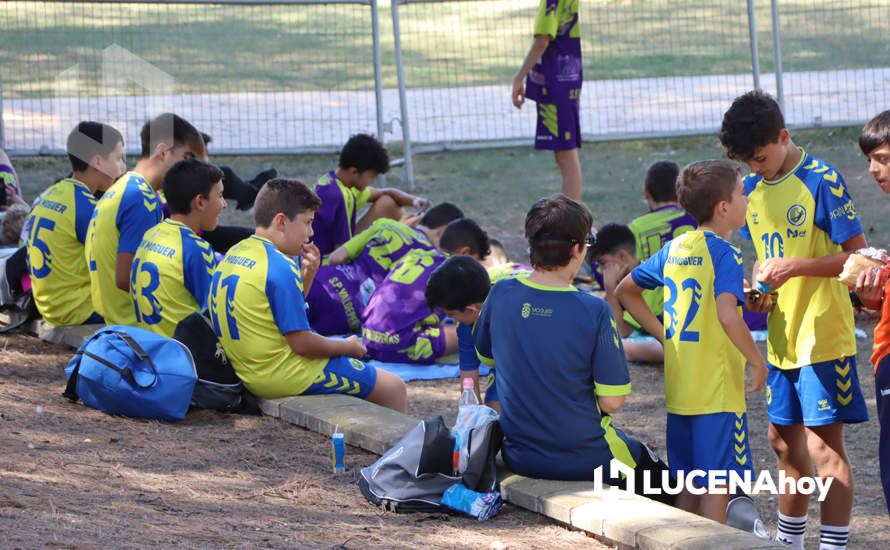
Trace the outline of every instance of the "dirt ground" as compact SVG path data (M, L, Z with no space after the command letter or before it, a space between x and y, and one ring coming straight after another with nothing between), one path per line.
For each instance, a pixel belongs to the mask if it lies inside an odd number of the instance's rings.
M365 502L355 483L355 472L376 458L355 448L348 448L348 474L338 477L329 472L329 438L271 418L196 412L182 423L170 424L111 417L61 397L69 351L22 334L0 338L0 525L0 548L109 546L118 547L172 546L183 547L413 547L538 548L575 547L604 548L597 540L562 527L542 517L508 505L499 516L486 524L448 515L387 515ZM848 428L846 441L857 482L850 548L878 548L890 539L890 527L881 493L877 460L878 423L874 420ZM664 456L664 411L661 368L631 365L633 392L624 409L615 415L615 424L639 438ZM442 414L451 423L459 390L456 379L409 383L410 414L423 418ZM775 471L775 461L766 437L767 422L762 394L748 398L750 442L756 466ZM874 412L874 384L868 357L870 340L860 340L859 375L871 416ZM755 499L769 526L775 527L775 497L759 496ZM818 503L811 504L807 547L818 547ZM871 324L859 324L871 334Z
M71 351L22 334L0 338L0 548L64 547L171 547L194 548L245 547L319 547L323 548L396 547L552 548L565 547L605 548L581 532L567 530L540 516L509 505L495 518L483 524L456 516L419 514L403 515L384 513L366 502L355 483L355 473L377 457L350 447L347 454L348 474L335 477L330 471L330 439L269 417L229 415L206 411L194 412L182 423L170 424L113 417L62 398L64 371ZM410 398L417 404L411 412L423 416L451 410L458 395L443 391L452 381L410 385Z

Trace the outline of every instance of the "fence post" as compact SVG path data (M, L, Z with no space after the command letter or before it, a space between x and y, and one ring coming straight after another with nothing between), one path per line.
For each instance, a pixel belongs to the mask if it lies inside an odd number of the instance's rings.
M749 39L751 54L752 71L754 90L761 90L760 73L759 60L758 43L756 31L756 26L754 4L754 0L747 0L748 21L749 33Z
M398 83L402 136L403 136L403 155L405 161L403 171L404 179L408 182L410 190L414 191L414 180L412 156L411 142L409 129L408 110L406 94L406 87L402 54L398 6L405 0L391 0L391 9L393 26L394 46Z
M778 0L771 0L772 34L776 82L776 97L781 110L785 113L783 82L782 60L781 49L781 36L778 5Z
M3 86L2 75L0 75L0 149L6 150L4 127L3 104Z
M383 112L382 62L380 43L379 14L379 9L378 0L371 0L370 3L372 23L372 54L374 70L376 113L376 122L377 138L381 143L385 143L385 136ZM379 185L383 186L386 184L385 175L379 175Z

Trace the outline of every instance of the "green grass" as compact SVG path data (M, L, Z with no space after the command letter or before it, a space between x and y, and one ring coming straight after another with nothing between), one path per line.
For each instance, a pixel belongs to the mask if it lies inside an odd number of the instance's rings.
M533 151L529 148L508 148L482 151L450 152L417 156L415 162L417 185L416 193L429 197L435 202L447 200L456 203L505 244L515 260L523 259L526 247L522 233L525 213L534 200L560 189L560 176L550 153ZM643 176L648 165L657 159L671 159L681 165L696 160L722 157L722 152L715 137L703 137L585 144L581 151L582 166L585 184L583 199L592 211L597 226L613 221L626 223L647 210L641 195ZM801 131L794 133L796 142L835 166L845 176L870 242L883 247L890 245L890 198L879 190L866 170L866 164L856 144L858 128ZM215 163L232 165L239 174L248 177L269 166L275 166L282 174L312 181L337 163L334 155L275 157L211 157ZM68 170L65 159L49 157L21 157L14 159L27 200L31 200L50 183ZM251 215L236 211L231 204L224 216L224 223L252 225ZM403 188L398 169L394 169L386 184ZM751 259L751 248L745 248L746 256Z
M144 94L134 85L119 92L101 86L101 50L114 43L125 47L176 78L176 93L204 93L373 89L369 8L361 5L309 6L130 5L87 3L11 2L0 2L0 19L5 23L0 35L0 65L5 99L52 97L55 76L77 63L81 70L81 95ZM588 0L580 3L586 79L606 79L744 73L751 71L745 2L738 0ZM485 0L481 1L408 4L400 7L406 75L410 87L508 84L530 42L537 0ZM828 0L782 0L781 9L783 63L786 71L871 68L890 59L890 43L885 38L890 12L890 0L839 2ZM394 52L389 3L379 6L384 86L396 87ZM761 70L773 71L769 2L756 3Z

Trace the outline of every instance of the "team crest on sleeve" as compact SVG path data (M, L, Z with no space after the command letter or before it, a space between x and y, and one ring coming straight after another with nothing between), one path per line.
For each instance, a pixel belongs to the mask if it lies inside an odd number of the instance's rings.
M789 223L790 224L795 227L799 227L805 223L807 215L805 207L800 204L793 204L788 210L786 214L786 218Z

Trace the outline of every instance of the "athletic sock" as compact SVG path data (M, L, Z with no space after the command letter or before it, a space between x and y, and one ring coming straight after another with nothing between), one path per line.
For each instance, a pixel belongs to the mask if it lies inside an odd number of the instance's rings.
M778 526L775 540L783 545L788 546L796 550L803 550L804 536L808 518L807 514L799 517L787 516L778 511Z
M820 550L845 550L849 536L849 525L841 526L822 525L820 529Z

